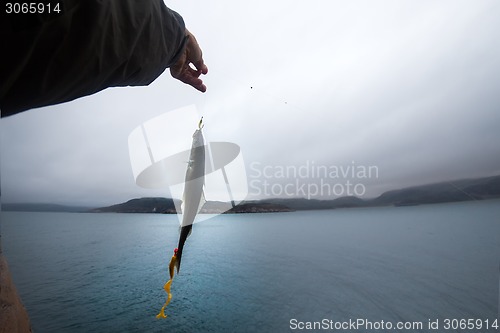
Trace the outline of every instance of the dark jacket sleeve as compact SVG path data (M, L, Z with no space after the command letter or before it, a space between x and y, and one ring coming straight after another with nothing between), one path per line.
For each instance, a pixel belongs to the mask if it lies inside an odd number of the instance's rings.
M77 98L95 93L108 87L147 85L153 81L180 56L186 41L184 21L180 15L166 7L162 0L59 0L61 13L3 15L0 25L0 42L2 53L2 60L0 64L0 107L2 118L28 109L70 101Z

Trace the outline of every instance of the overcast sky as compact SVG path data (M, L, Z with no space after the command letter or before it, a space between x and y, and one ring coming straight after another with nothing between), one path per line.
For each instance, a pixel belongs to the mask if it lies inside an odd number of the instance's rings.
M114 88L65 104L37 109L1 120L1 186L3 202L48 202L82 205L107 205L142 196L166 196L168 191L142 189L135 184L129 158L128 137L132 130L150 118L193 103L205 120L205 136L208 141L225 141L239 144L251 183L250 196L268 196L256 189L266 181L282 185L310 183L317 184L362 184L364 198L375 196L389 189L438 181L500 174L500 44L498 40L500 28L500 3L496 0L436 0L249 1L166 1L169 7L179 12L202 47L209 72L205 79L208 89L204 95L171 78L168 70L148 87ZM300 181L278 174L283 169L311 168L311 164L329 169L329 175L301 177ZM353 168L358 172L371 166L378 172L363 178L361 174L334 177L332 171ZM288 193L301 196L301 191L288 189Z

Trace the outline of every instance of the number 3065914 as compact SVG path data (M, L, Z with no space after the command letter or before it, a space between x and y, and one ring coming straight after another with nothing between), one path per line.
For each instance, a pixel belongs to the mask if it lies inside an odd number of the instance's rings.
M46 2L47 3L39 2L29 2L31 3L26 2L24 3L14 2L12 3L10 2L5 4L5 14L40 14L47 13L45 14L57 13L57 14L61 13L61 6L59 2L54 3Z

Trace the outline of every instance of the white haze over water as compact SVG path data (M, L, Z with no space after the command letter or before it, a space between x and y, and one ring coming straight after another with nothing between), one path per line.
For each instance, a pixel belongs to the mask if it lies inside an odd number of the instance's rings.
M114 88L68 103L34 110L0 120L2 202L45 202L84 205L107 205L143 196L168 196L168 189L148 190L139 188L134 181L128 154L127 139L132 130L148 119L193 103L204 117L206 141L234 142L240 146L250 180L254 180L251 167L259 162L259 169L276 166L298 168L308 162L320 166L345 168L352 165L378 168L377 177L363 178L364 197L372 197L391 189L440 181L500 174L500 112L500 44L496 41L500 27L500 2L493 0L396 1L392 0L370 1L254 1L245 3L224 1L190 2L174 0L166 4L182 15L202 47L209 72L205 79L208 89L204 95L171 78L167 71L148 87ZM294 177L274 177L267 182L283 187L297 181ZM329 177L324 181L333 186L351 181L350 177L340 177L334 181ZM289 192L296 194L297 190L289 186Z

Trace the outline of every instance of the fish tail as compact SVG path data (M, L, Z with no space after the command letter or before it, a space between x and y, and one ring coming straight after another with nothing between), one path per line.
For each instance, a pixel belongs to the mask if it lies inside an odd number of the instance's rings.
M175 264L177 270L177 274L179 273L183 248L186 240L190 234L192 229L192 224L188 225L181 228L181 232L179 240L178 249L176 257L177 257Z
M179 250L177 253L177 258L175 264L176 270L178 275L179 273L181 260L182 254L182 250Z

